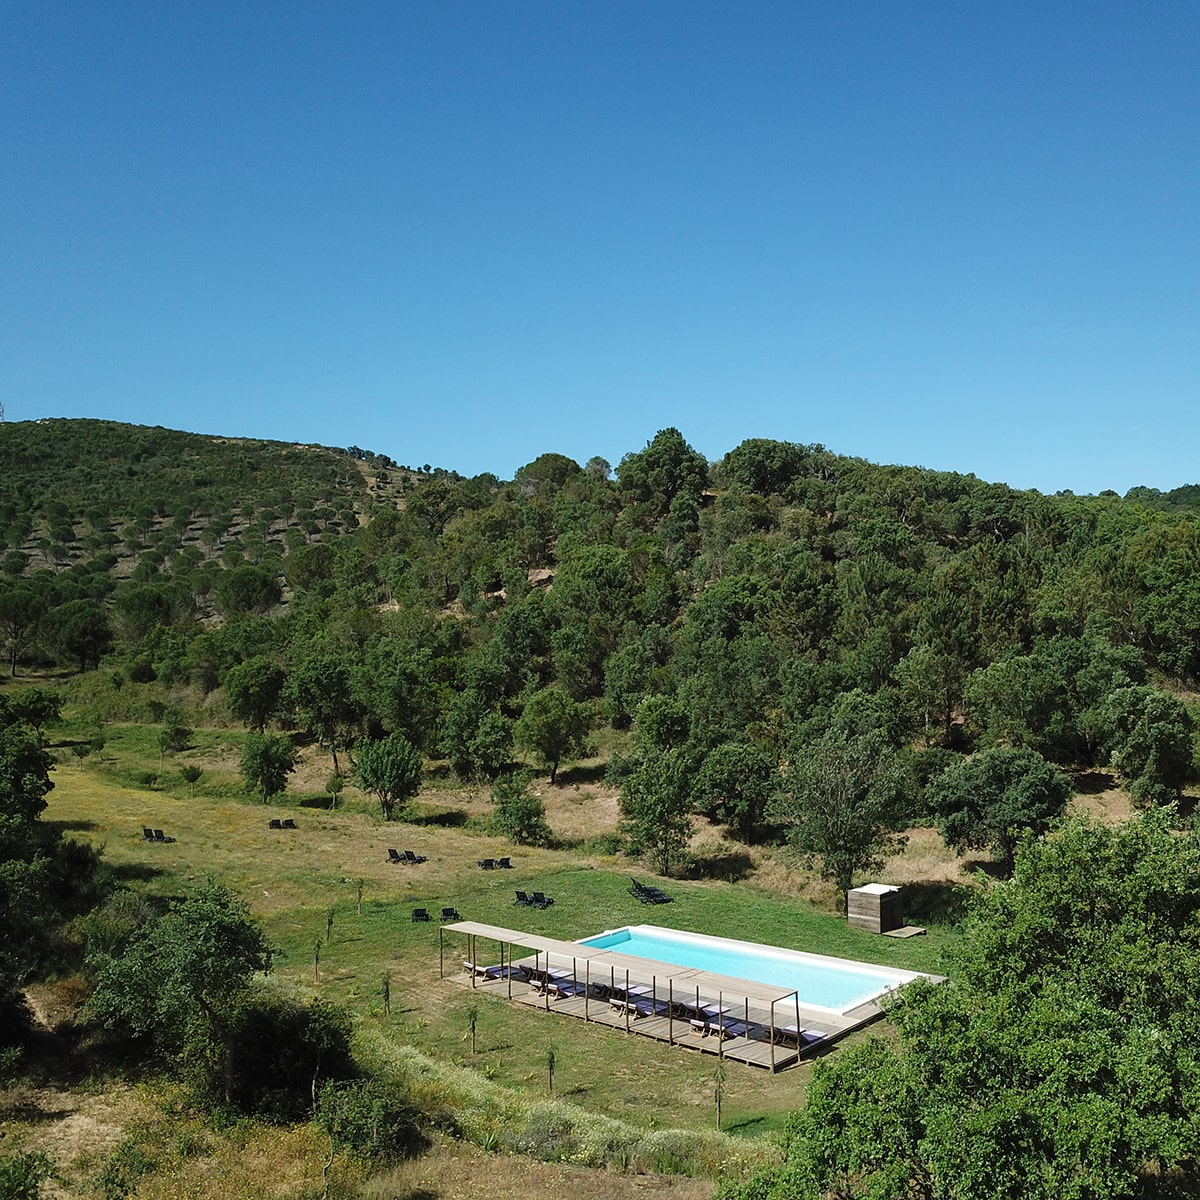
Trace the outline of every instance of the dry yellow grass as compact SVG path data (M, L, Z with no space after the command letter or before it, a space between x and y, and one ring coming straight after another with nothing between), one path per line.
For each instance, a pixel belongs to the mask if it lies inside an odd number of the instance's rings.
M428 1197L443 1200L525 1200L532 1195L570 1195L575 1200L708 1200L715 1186L709 1181L676 1176L646 1175L623 1175L508 1156L487 1155L470 1145L440 1140L427 1155L376 1178L363 1189L364 1200Z

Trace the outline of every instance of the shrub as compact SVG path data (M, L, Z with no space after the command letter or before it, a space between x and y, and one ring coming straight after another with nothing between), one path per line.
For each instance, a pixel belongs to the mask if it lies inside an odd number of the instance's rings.
M421 1127L421 1114L399 1082L376 1079L369 1079L343 1083L327 1081L318 1094L317 1118L337 1149L351 1153L373 1164L386 1165L414 1156L428 1144Z

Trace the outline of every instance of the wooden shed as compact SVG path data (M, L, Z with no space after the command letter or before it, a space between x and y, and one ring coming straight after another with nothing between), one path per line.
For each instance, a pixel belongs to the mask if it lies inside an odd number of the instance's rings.
M847 891L847 919L850 926L878 933L883 933L902 928L904 921L900 888L896 886L874 883Z

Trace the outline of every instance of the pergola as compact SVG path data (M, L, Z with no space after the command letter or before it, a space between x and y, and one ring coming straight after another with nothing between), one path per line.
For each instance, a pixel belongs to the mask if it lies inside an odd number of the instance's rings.
M582 992L584 1020L589 1020L589 1003L594 987L615 993L648 995L652 1006L665 1000L668 1040L674 1043L674 1022L689 1028L687 1020L675 1017L676 1009L701 1011L704 1004L716 1008L719 1029L726 1012L736 1021L739 1008L747 1027L751 1026L751 1005L766 1018L759 1022L768 1031L771 1069L775 1069L777 1033L777 1006L783 1006L784 1021L794 1019L797 1035L801 1027L799 998L796 991L701 970L668 964L599 948L473 921L458 921L441 926L439 933L439 973L445 977L445 933L461 934L467 938L467 954L464 964L470 970L472 987L478 985L481 974L477 949L479 938L498 944L498 978L507 981L508 997L512 998L513 965L533 957L532 974L550 973L556 966L564 977L569 968L571 981ZM625 1029L630 1028L630 1009L625 1009ZM545 1006L550 1008L550 992L545 990Z

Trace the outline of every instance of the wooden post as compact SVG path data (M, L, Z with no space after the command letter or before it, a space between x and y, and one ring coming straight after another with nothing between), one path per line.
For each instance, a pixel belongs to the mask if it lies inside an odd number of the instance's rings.
M477 974L476 967L478 961L476 957L476 942L474 934L468 934L468 951L471 964L470 972L472 990L477 986Z
M723 992L719 990L718 997L718 1057L723 1059L724 1029L723 1015L724 1017Z
M669 1044L673 1044L673 980L669 978L668 1019Z
M775 1071L775 1055L776 1039L774 1010L775 1006L775 1001L773 998L770 1005L770 1013L771 1031L770 1036L771 1058L771 1068L773 1074Z
M444 933L442 927L439 926L439 978L444 978Z
M585 981L584 1014L585 1024L589 1021L590 978L590 959L585 961Z
M630 1032L629 993L629 971L626 967L625 1006L624 1004L626 1033Z

